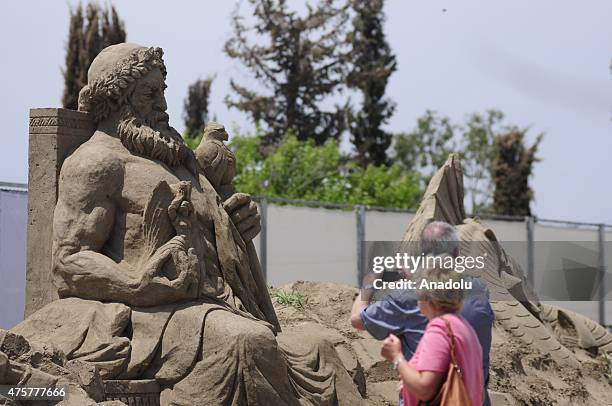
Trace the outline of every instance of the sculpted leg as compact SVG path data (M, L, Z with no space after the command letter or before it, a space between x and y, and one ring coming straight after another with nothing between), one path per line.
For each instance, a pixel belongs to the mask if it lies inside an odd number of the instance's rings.
M206 318L204 328L201 352L199 359L189 374L171 389L167 389L162 392L161 405L244 405L248 404L269 405L299 405L298 397L289 380L288 368L272 332L264 325L223 310L217 310L209 313Z

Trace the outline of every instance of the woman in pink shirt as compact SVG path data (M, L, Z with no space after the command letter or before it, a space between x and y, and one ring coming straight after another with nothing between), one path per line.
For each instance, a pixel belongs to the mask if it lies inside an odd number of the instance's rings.
M441 269L427 270L423 278L430 287L417 290L419 309L430 320L412 358L408 362L403 356L399 339L391 334L384 342L381 353L388 360L392 362L400 374L404 406L417 406L420 401L426 402L434 398L438 393L447 376L450 365L450 344L446 322L450 324L455 342L455 351L463 382L470 396L471 404L462 406L482 406L484 396L483 389L482 350L476 334L468 322L458 315L463 299L463 289L431 289L431 283L459 281L461 276L453 270Z

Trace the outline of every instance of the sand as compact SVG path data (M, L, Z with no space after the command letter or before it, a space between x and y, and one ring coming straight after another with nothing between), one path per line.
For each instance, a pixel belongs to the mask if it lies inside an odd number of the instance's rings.
M558 331L558 337L579 361L579 367L558 365L549 354L538 352L515 336L516 332L508 332L497 321L494 326L489 387L494 405L612 405L612 381L610 377L611 367L604 354L581 350L567 331ZM303 307L274 303L283 330L324 337L332 342L370 405L397 405L397 395L395 388L398 378L391 365L380 356L380 344L366 332L359 332L352 328L349 322L350 311L353 299L358 291L353 287L330 283L308 282L296 282L280 288L287 292L297 292L303 296Z

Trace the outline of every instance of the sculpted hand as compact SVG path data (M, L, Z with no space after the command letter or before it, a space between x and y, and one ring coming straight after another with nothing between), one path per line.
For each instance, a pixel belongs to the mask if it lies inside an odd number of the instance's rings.
M177 235L188 235L191 228L191 218L194 211L193 206L190 200L191 198L191 183L184 181L179 183L173 200L168 208L168 214Z
M167 282L173 288L180 292L187 293L191 291L191 288L197 288L197 285L199 273L199 264L198 259L193 248L189 248L188 252L182 251L174 251L172 255L178 273L178 277L170 282L166 277L157 278L162 279L158 282L165 284Z
M252 240L261 230L261 218L258 212L256 203L252 201L250 195L242 193L236 193L226 200L223 204L232 221L246 242Z
M139 295L141 305L153 305L187 299L195 298L197 294L199 271L199 263L194 248L187 249L186 238L180 235L174 237L156 251L145 265L141 279L136 291ZM177 277L171 281L162 272L165 262L171 259L176 270Z
M383 341L383 345L381 351L381 355L387 360L391 362L395 361L395 360L401 353L401 343L398 337L392 334L391 334Z
M163 267L167 260L174 257L180 252L185 253L187 250L185 237L182 235L177 235L156 250L155 252L144 265L142 269L142 273L138 289L142 289L151 283L154 278L160 278Z

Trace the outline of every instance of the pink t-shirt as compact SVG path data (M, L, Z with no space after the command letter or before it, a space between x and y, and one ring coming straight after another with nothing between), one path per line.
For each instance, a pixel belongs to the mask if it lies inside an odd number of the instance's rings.
M472 327L461 317L454 314L446 314L430 320L413 356L409 361L409 365L419 371L429 371L442 372L445 380L450 364L450 344L445 323L442 319L443 316L450 322L456 344L455 351L458 363L461 370L463 382L470 395L473 406L482 406L484 393L482 350L476 334ZM418 400L403 387L404 406L418 406Z

